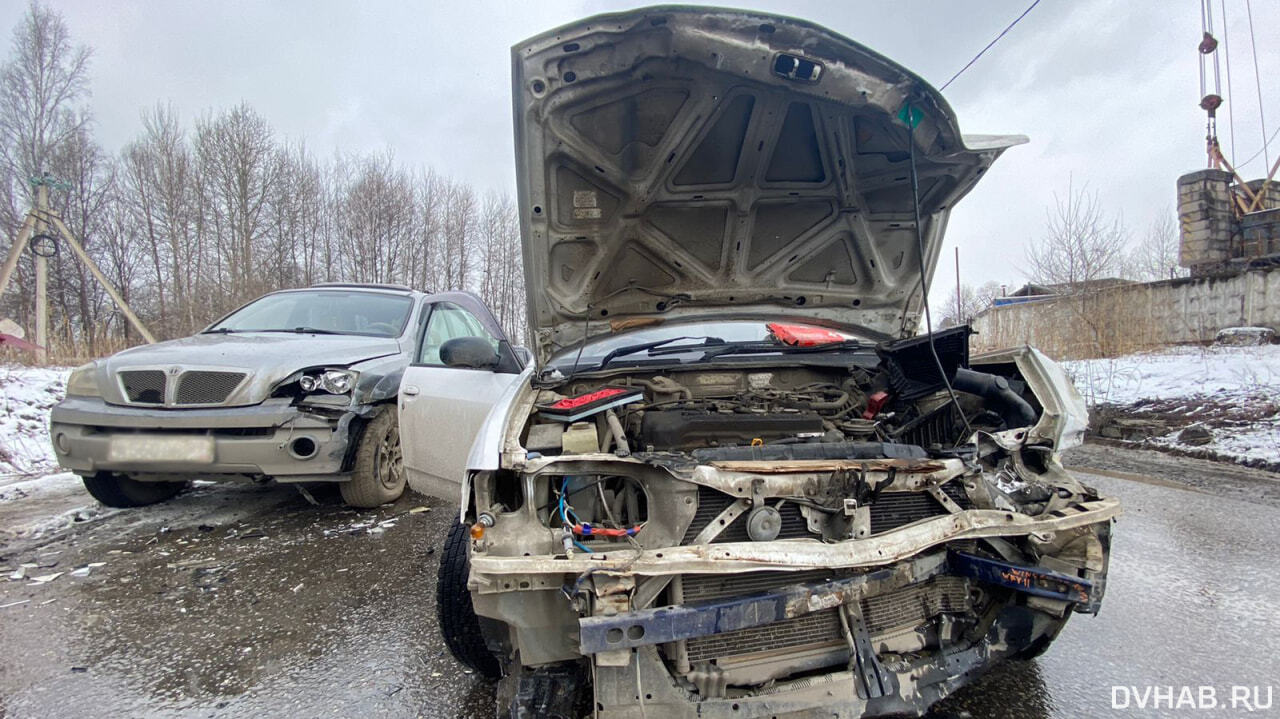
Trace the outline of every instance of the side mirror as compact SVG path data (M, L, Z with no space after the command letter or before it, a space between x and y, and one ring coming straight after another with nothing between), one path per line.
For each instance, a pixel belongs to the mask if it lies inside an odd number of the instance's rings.
M479 337L461 337L448 340L440 348L440 357L443 364L448 367L456 368L495 370L500 362L500 357L490 340Z

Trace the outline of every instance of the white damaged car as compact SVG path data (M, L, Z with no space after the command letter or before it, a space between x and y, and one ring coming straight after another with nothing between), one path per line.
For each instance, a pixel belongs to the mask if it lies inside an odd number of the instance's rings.
M595 17L538 36L513 48L516 146L527 283L537 362L517 375L504 373L501 332L433 331L444 344L405 370L399 419L410 485L462 505L440 565L438 603L442 631L457 659L500 682L499 715L516 717L845 717L916 714L999 661L1043 652L1074 613L1096 613L1104 592L1115 499L1100 496L1062 469L1058 453L1082 441L1085 406L1060 368L1033 348L970 358L967 327L916 335L949 212L1016 137L963 136L941 95L903 67L840 35L798 20L736 11L664 7Z

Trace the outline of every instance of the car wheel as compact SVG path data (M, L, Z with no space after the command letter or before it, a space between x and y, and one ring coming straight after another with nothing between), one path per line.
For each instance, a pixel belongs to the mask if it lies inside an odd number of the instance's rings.
M471 595L466 585L469 573L469 527L459 523L452 527L446 540L438 571L436 599L439 626L447 647L457 660L486 678L493 679L501 678L501 670L497 657L487 648L472 603Z
M340 484L343 500L352 507L370 508L394 501L402 495L406 484L396 413L392 407L387 407L376 416L365 427L359 439L354 458L351 480Z
M141 482L122 475L104 472L81 478L89 494L104 505L115 508L128 508L144 506L164 501L173 497L186 487L186 482Z

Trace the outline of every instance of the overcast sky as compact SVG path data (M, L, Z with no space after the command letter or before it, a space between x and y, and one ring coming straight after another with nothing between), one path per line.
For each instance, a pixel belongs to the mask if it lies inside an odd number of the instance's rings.
M649 4L626 2L305 2L53 0L77 41L93 47L92 102L99 142L115 153L140 132L140 112L160 101L173 104L187 123L204 112L246 102L264 115L282 137L305 141L315 154L390 150L407 166L427 165L478 187L514 193L509 48L522 39L589 14ZM1019 282L1026 242L1043 234L1046 209L1071 179L1096 190L1138 237L1160 213L1174 213L1175 178L1206 164L1196 47L1201 33L1199 0L1046 0L945 92L966 133L1025 133L1032 143L1009 150L954 212L933 295L936 301L953 283L952 246L960 247L963 282ZM1031 0L740 1L733 4L813 20L887 55L939 87L1027 6ZM1224 1L1229 22L1235 138L1235 157L1243 161L1263 145L1244 0L1214 0L1215 9ZM1280 127L1280 1L1259 0L1252 7L1269 133ZM0 27L11 31L27 7L19 0L0 3ZM1250 178L1266 174L1261 155L1244 169ZM1230 157L1231 144L1224 108L1219 134Z

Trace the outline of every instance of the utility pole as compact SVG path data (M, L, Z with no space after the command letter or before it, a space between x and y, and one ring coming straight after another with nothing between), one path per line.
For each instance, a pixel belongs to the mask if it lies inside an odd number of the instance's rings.
M962 310L960 278L959 257L959 250L958 245L954 248L955 252L956 291L956 296L957 310L956 317L957 324L965 324L967 319L961 316Z
M69 189L69 185L47 176L29 178L36 191L36 204L26 216L9 250L9 254L0 268L0 296L6 290L23 251L29 248L34 256L36 291L36 330L37 358L40 363L47 363L48 319L48 300L47 296L48 274L47 260L56 254L58 239L66 243L79 261L83 263L119 308L129 322L148 343L155 343L155 338L136 315L58 215L49 206L48 188Z
M48 356L47 346L48 342L48 275L47 258L44 248L33 244L32 248L34 256L36 304L35 335L37 362L42 365L47 364ZM48 184L42 178L36 186L37 194L36 202L37 210L36 237L47 237L48 224L43 218L48 210Z

